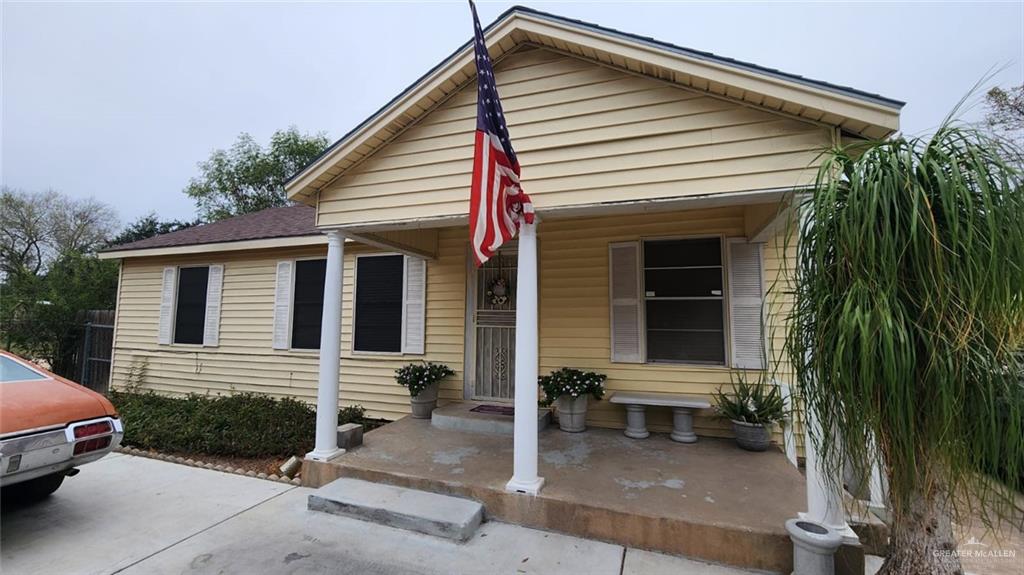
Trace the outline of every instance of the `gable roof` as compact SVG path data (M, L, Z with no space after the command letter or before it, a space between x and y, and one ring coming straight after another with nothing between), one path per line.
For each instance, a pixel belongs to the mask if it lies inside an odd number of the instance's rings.
M267 209L152 237L145 239L109 247L101 250L101 254L203 245L266 239L323 235L315 226L316 212L315 208L301 204Z
M871 138L884 138L899 128L899 111L905 103L890 98L757 65L521 6L513 6L485 28L485 37L494 62L524 45L539 46L633 73L656 78L688 88L724 97L795 117L837 127L850 134ZM343 137L286 182L286 190L290 199L309 202L318 191L338 178L348 169L383 146L457 92L476 80L471 41L467 42Z

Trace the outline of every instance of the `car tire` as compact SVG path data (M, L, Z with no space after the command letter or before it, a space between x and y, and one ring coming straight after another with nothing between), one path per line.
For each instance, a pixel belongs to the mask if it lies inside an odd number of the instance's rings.
M16 503L27 503L42 500L54 493L61 485L66 475L66 472L60 472L40 477L10 486L4 489L5 500L10 496L10 501Z

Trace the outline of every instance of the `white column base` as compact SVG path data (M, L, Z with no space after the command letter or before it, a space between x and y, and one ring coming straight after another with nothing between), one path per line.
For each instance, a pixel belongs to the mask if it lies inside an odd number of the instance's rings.
M860 541L858 536L850 526L845 522L841 525L830 525L826 524L826 526L834 531L842 537L844 545L852 545L859 544ZM798 517L803 520L814 522L819 522L819 521L810 516L808 512L799 512Z
M540 477L536 478L534 481L522 482L513 477L506 485L506 491L531 495L535 496L538 494L544 483L544 478Z
M346 449L338 448L336 450L321 452L314 450L305 455L306 459L319 462L329 462L346 453Z

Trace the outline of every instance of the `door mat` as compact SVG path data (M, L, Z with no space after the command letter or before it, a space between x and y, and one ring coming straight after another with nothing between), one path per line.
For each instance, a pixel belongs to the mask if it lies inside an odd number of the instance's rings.
M470 410L472 412L487 414L514 416L514 407L502 405L483 404L475 407Z

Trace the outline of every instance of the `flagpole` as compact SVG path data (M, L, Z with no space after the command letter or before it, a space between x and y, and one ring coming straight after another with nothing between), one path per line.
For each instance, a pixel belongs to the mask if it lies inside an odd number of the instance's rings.
M520 228L519 238L516 289L516 337L514 419L514 465L513 476L505 488L510 491L536 495L545 481L538 474L538 293L536 226L540 219L535 218L533 223L523 223Z

